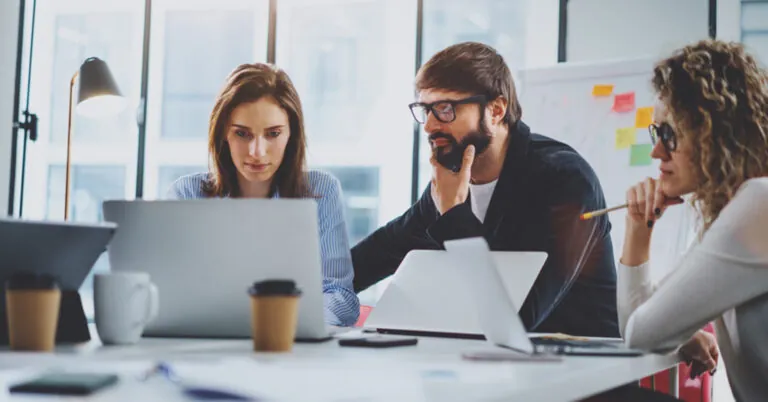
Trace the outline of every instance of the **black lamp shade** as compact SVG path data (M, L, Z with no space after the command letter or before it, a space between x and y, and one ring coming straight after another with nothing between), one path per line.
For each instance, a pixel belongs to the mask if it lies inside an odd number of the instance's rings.
M115 80L106 63L102 60L96 57L92 57L85 60L80 68L79 77L79 87L77 103L79 113L94 116L116 113L126 105Z

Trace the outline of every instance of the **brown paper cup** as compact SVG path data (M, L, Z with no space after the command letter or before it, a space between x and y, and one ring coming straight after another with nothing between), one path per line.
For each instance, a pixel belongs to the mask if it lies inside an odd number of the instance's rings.
M286 352L291 351L294 341L298 318L298 306L299 296L295 295L251 295L252 313L252 335L254 351Z
M56 333L58 322L61 294L59 289L26 290L9 290L6 293L7 314L10 345L12 350L29 351L50 351L54 349Z

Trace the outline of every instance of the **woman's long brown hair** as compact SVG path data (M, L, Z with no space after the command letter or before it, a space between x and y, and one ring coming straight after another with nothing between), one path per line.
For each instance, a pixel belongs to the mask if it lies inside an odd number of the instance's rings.
M282 70L272 65L263 63L240 65L229 75L223 88L217 97L210 117L209 128L209 154L211 158L210 175L209 179L203 183L203 193L208 197L240 197L241 193L238 183L238 174L233 162L229 146L225 139L233 110L242 104L256 101L266 96L272 97L288 113L290 134L283 159L275 174L270 190L270 197L277 192L281 198L300 198L308 196L308 186L305 173L306 145L303 114L299 96L288 75Z

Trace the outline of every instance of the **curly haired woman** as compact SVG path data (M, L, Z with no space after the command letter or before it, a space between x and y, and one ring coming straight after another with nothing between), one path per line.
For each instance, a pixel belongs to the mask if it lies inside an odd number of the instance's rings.
M660 161L660 177L637 184L626 192L629 206L623 253L618 268L618 303L620 328L629 347L659 349L684 344L680 350L694 364L696 372L713 371L721 351L735 398L741 401L762 400L768 395L768 229L768 76L740 44L706 40L681 49L654 67L653 86L658 96L653 125L649 128L654 145L651 156ZM688 196L701 217L698 241L670 274L657 285L651 283L649 277L649 248L655 220L662 219L665 208L684 202L681 196ZM698 330L714 319L718 344L711 336Z

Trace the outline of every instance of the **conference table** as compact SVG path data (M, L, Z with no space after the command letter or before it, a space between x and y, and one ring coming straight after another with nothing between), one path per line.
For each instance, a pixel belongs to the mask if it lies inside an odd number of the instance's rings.
M160 361L172 367L183 385L222 389L248 395L258 400L279 401L568 401L581 399L676 366L679 361L677 354L652 354L636 357L587 357L563 356L559 361L511 361L493 362L462 359L463 352L493 349L487 342L476 340L420 337L417 345L382 349L341 347L336 339L320 343L297 343L289 353L255 353L250 339L189 339L143 338L134 346L103 346L92 328L94 339L86 344L59 348L53 353L29 353L0 350L0 401L23 401L74 400L70 398L7 393L9 387L44 373L55 371L119 374L119 382L88 397L73 398L80 401L187 401L180 385L160 375L147 375ZM337 336L358 336L357 329Z

